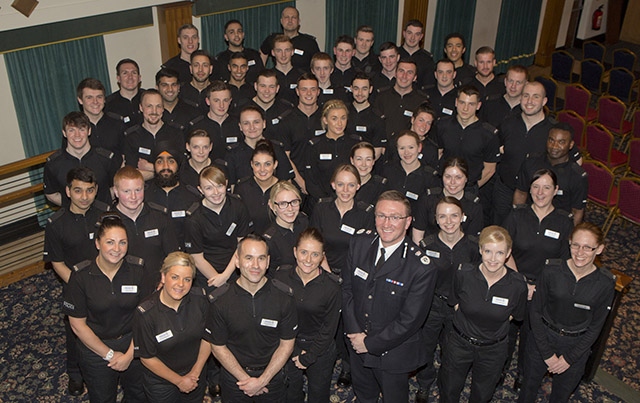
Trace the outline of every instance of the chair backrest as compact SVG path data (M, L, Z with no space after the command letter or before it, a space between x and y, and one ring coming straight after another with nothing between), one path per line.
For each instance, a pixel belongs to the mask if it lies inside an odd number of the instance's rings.
M633 116L632 132L631 133L632 139L639 138L640 138L640 109L639 109L637 110L636 110Z
M591 98L591 93L583 85L579 84L572 84L565 87L565 102L564 109L569 110L575 111L579 115L583 117L587 116L589 106Z
M556 119L560 122L568 123L573 127L574 131L573 141L579 148L583 148L585 146L584 131L585 133L586 124L585 120L574 111L570 110L563 110L557 113Z
M564 82L568 83L572 82L572 74L573 68L574 58L571 54L566 51L562 50L557 50L552 53L552 63L551 74L554 79Z
M602 79L604 72L604 66L598 61L594 59L585 59L580 62L581 67L580 82L583 85L589 90L597 93L601 91Z
M608 129L614 132L618 132L622 129L623 119L626 113L626 106L618 98L611 96L601 96L598 101L598 122Z
M632 139L629 143L629 152L628 167L627 171L637 176L640 176L640 138Z
M620 216L621 215L627 219L637 224L640 224L640 179L636 178L624 177L620 179L618 186L618 198L617 205Z
M609 72L609 79L608 94L612 95L625 102L630 102L631 98L632 90L635 79L635 75L625 68L618 67L616 68L612 68Z
M591 158L604 164L608 165L610 161L611 150L613 146L614 139L613 136L605 127L598 123L592 123L587 126L585 133L585 139L587 152L590 154Z
M587 172L589 185L588 194L588 198L600 205L608 207L615 179L614 174L608 168L598 161L586 160L581 167Z
M604 62L605 51L605 47L600 43L596 41L585 41L583 44L583 59L587 59L589 58L594 59L602 63Z
M546 94L547 99L547 103L546 105L551 111L555 111L557 107L557 95L558 83L553 78L546 76L539 76L534 79L539 82L544 86Z
M636 54L630 50L625 48L614 50L613 55L613 67L622 67L627 69L632 72L634 71L635 65L637 58Z

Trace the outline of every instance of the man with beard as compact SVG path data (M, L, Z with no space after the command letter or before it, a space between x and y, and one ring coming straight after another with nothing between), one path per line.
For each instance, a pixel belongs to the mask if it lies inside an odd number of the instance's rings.
M180 88L178 72L172 69L166 68L162 68L156 75L156 87L160 94L163 100L164 110L162 117L162 121L175 127L180 129L185 134L189 121L199 115L200 111L196 108L179 99Z
M105 113L112 113L119 117L126 126L129 127L141 123L142 119L139 108L141 91L141 78L139 66L136 61L127 58L119 61L116 66L117 80L119 90L106 97L104 109Z
M216 55L213 75L217 80L228 81L230 78L230 72L227 68L231 59L231 55L237 52L241 52L246 56L248 69L246 73L246 82L253 85L257 77L258 73L264 69L264 65L259 52L254 49L244 47L244 43L245 35L242 23L237 20L230 20L225 24L224 31L224 38L228 46L226 50Z
M476 73L470 84L476 87L480 91L481 102L485 102L491 97L500 96L505 93L505 87L503 81L498 79L494 74L493 70L496 65L495 55L495 51L491 48L487 46L483 46L478 49L475 54L475 61Z
M179 83L188 83L191 79L191 75L190 66L192 53L198 50L199 46L199 35L198 30L194 25L189 23L181 26L178 30L177 39L180 49L180 53L167 61L160 67L165 68L169 68L179 72Z
M385 149L388 145L384 130L384 123L382 119L369 102L369 97L373 90L369 76L363 72L357 72L351 84L351 92L353 96L353 102L348 105L349 115L347 123L347 132L361 136L363 140L372 144L375 149L375 155L376 161L385 153Z
M191 186L182 186L179 181L180 152L174 148L171 142L162 141L157 144L154 153L154 167L155 175L154 180L150 182L146 192L146 198L148 202L152 202L165 207L180 246L184 244L184 222L191 206L199 201L201 197L197 189Z
M210 84L210 76L213 70L213 66L211 58L208 53L202 50L198 50L191 54L191 62L190 69L192 77L191 81L182 84L180 95L181 99L204 112L208 111L208 106L205 101L206 96L205 91Z

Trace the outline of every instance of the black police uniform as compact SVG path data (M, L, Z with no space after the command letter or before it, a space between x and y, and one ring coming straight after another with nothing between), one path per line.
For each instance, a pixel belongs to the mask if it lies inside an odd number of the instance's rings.
M456 75L454 79L456 84L456 87L460 87L471 83L475 76L476 72L476 68L465 62L464 61L461 66L455 68Z
M291 288L277 280L268 280L253 296L235 282L226 284L215 290L209 297L211 303L209 315L206 320L205 339L214 345L226 346L246 373L252 377L259 377L268 365L281 340L290 340L295 338L298 326L297 312ZM256 400L247 396L236 386L237 379L225 369L222 370L221 379L222 400L232 402L252 402ZM283 401L286 392L284 369L274 376L266 387L268 391L261 395L258 401L277 402Z
M181 52L175 56L167 60L161 67L175 70L178 74L178 78L180 83L187 83L191 81L192 77L190 67L191 66L190 62L185 60L181 58Z
M265 67L262 61L260 54L257 50L249 48L245 48L241 51L247 58L248 69L246 75L246 82L252 85L256 80L258 75ZM228 81L230 77L230 73L228 66L233 52L227 49L217 54L215 60L215 64L213 74L216 80Z
M519 103L512 108L503 95L495 96L490 96L483 104L479 113L480 119L496 127L499 127L505 119L511 116L520 115L522 111Z
M146 288L154 291L160 280L160 268L165 257L170 253L179 250L179 245L175 233L167 215L167 209L154 203L145 203L141 211L135 221L124 214L116 208L115 210L118 214L126 228L130 253L142 257L145 262L145 267L144 279ZM149 294L143 294L142 297L146 297Z
M372 101L375 100L376 95L385 90L394 86L396 82L395 76L390 78L384 74L380 71L375 74L371 79L371 84L374 90L371 95Z
M239 87L230 83L228 83L231 90L232 102L230 108L231 113L239 113L241 106L245 104L256 96L256 92L252 83L246 82Z
M472 80L471 79L470 85L474 86L480 93L480 102L482 102L481 109L484 107L484 104L488 99L499 96L503 96L505 94L506 90L504 83L504 78L502 77L495 76L490 82L485 85L478 80L477 76L476 74Z
M120 267L111 281L100 269L94 261L84 261L75 266L64 294L63 312L73 318L86 318L86 324L101 341L111 349L124 353L129 349L132 338L132 325L135 308L152 290L145 287L144 276L144 260L129 255L124 258ZM136 358L131 362L127 370L119 372L108 367L103 357L99 356L79 341L78 345L81 369L92 402L116 402L119 382L124 391L124 400L135 402L146 402L142 384L142 364Z
M188 104L198 109L202 113L207 113L209 110L209 106L206 102L206 87L200 91L192 85L190 81L188 82L182 83L181 88L179 94L179 99Z
M322 108L326 102L333 99L337 99L342 101L347 105L351 100L351 94L342 86L333 84L326 88L320 88L317 102L320 108Z
M424 89L427 98L436 114L436 120L448 116L455 116L456 110L455 103L457 96L457 90L453 88L445 94L441 93L437 86L432 86Z
M187 160L180 165L179 172L179 180L180 184L185 185L191 186L197 189L199 185L199 173L191 166ZM210 166L215 166L222 170L228 178L227 162L222 159L216 159L211 161Z
M125 164L137 168L139 159L143 159L153 164L155 161L153 157L155 148L158 143L165 141L171 144L174 150L179 150L184 154L185 146L183 131L169 124L163 124L155 135L150 132L141 125L137 125L130 128L125 132L126 137L125 141L124 152ZM181 161L182 155L174 156Z
M309 217L304 213L300 211L294 222L293 231L282 227L276 223L275 219L263 234L269 248L270 260L268 275L272 275L276 268L283 265L296 265L296 260L293 252L293 248L296 244L298 238L303 231L309 227Z
M123 152L125 127L120 116L112 112L107 112L99 119L97 124L90 123L91 125L91 133L89 140L92 148L102 148L113 152L119 159Z
M390 189L398 191L405 195L410 202L413 213L419 208L418 202L420 198L427 194L427 190L431 188L436 187L442 183L439 177L436 169L427 165L422 165L417 169L407 174L401 164L400 160L394 160L386 163L383 167L383 176L388 179L388 185Z
M359 402L377 402L381 391L385 400L391 402L408 402L408 374L425 363L427 359L426 347L421 328L429 311L437 276L437 270L431 266L429 258L408 238L404 238L394 252L386 254L384 263L376 270L376 258L381 246L379 239L372 231L367 231L352 238L347 263L347 271L343 272L343 302L342 311L345 334L366 333L364 343L368 352L359 355L350 347L353 388Z
M354 67L350 67L343 71L336 66L330 77L331 82L336 86L340 86L343 87L349 91L356 74Z
M424 87L432 85L435 85L436 82L434 74L435 70L435 65L432 54L426 50L422 48L419 49L412 54L409 54L407 50L403 46L399 46L398 51L401 59L409 59L414 61L417 65L417 85L420 87Z
M387 140L384 128L384 122L378 112L371 106L359 111L356 110L352 102L348 104L348 116L346 132L356 134L362 137L363 141L369 142L371 144L376 148L382 148L387 147Z
M119 168L121 162L120 158L111 151L101 148L95 149L91 147L88 152L79 159L71 154L65 149L61 149L57 151L52 155L48 157L44 167L43 179L44 187L44 194L50 194L59 193L62 197L62 206L68 207L70 203L69 197L65 193L66 182L66 176L71 169L78 167L86 167L92 170L96 176L98 188L97 190L96 199L110 205L112 201L110 190L113 184L113 177Z
M600 268L577 281L575 276L568 266L566 260L554 259L548 261L539 279L531 305L530 318L532 335L529 339L526 348L524 380L518 402L535 402L538 389L547 370L547 364L543 361L555 355L563 357L570 367L561 374L552 374L553 384L550 401L565 402L580 382L592 346L602 329L613 301L616 279L607 269Z
M414 110L428 98L422 91L414 90L402 96L393 87L380 92L376 98L374 106L382 115L385 121L385 129L388 141L393 134L398 134L402 131L410 127L410 121Z
M530 183L535 172L541 169L550 169L556 174L559 189L553 200L553 204L556 208L570 212L574 209L583 211L586 207L589 183L587 174L582 167L575 162L570 160L561 164L552 165L548 159L548 154L540 156L533 155L528 157L523 164L517 177L516 188L528 194L530 189Z
M250 231L250 219L246 207L237 195L227 194L225 202L219 214L198 202L192 209L186 221L185 230L185 252L192 254L203 253L204 257L218 273L224 272L236 249L238 239L247 235ZM194 282L196 286L208 289L207 280L199 271Z
M263 133L264 137L270 140L281 139L278 133L280 128L280 123L292 112L295 107L291 102L281 99L276 98L273 104L267 110L263 110L265 115L266 123L266 127ZM261 109L263 108L251 99L246 105L252 105ZM239 105L240 109L243 105Z
M305 285L298 275L294 266L280 266L273 277L292 288L298 319L298 332L292 356L298 356L300 364L308 368L304 371L296 367L292 360L288 360L286 367L287 377L289 381L287 388L287 403L298 403L304 401L303 384L303 372L307 374L308 384L308 403L322 403L329 402L331 378L336 357L336 348L334 339L340 314L342 297L340 277L318 268L319 275Z
M431 386L436 379L436 371L434 365L434 356L437 345L440 344L442 352L444 348L446 335L451 328L451 324L455 310L447 302L452 292L453 278L456 271L460 264L466 263L477 264L480 260L478 240L475 236L466 234L451 248L442 241L437 232L421 239L419 246L430 259L432 264L438 271L438 275L430 312L422 329L427 347L428 358L426 366L420 369L416 375L420 390L428 392Z
M351 64L356 72L360 71L366 73L369 77L373 77L377 72L381 71L382 67L378 56L371 50L368 55L364 58L362 60L358 59L355 55L352 57Z
M294 49L291 61L294 68L301 69L309 72L311 59L315 53L320 52L319 47L315 37L310 35L298 32L296 36L290 39L293 45ZM281 32L277 33L272 33L261 43L260 50L263 54L271 56L271 52L273 48L273 42L276 36L283 34Z
M108 96L105 101L104 114L112 114L117 117L124 123L127 128L139 124L143 123L143 117L140 108L141 95L143 90L139 89L136 95L130 100L121 95L120 91L117 91Z
M184 185L180 184L176 187L167 192L152 181L145 190L145 200L156 204L162 206L167 209L167 214L170 218L170 222L172 226L179 245L184 245L184 228L187 215L187 210L196 202L201 200L202 196L196 188L190 185Z
M341 216L335 202L335 196L320 199L313 212L310 223L310 227L314 227L320 229L325 241L325 252L328 264L332 272L339 275L342 271L348 269L346 265L346 260L348 253L350 240L356 232L361 229L374 229L373 206L365 203L358 203L354 202L354 206Z
M239 126L239 117L234 115L230 115L223 121L222 125L212 119L206 113L197 117L189 122L189 131L196 129L203 129L208 133L212 141L212 149L210 153L210 157L212 161L216 159L226 159L228 147L232 145L243 141L243 136Z
M418 201L418 207L414 213L414 220L412 227L418 230L425 232L425 236L437 233L440 230L435 218L437 203L446 196L441 187L427 189L427 194ZM484 227L482 207L480 203L479 198L469 191L465 191L463 196L460 200L464 214L461 225L462 231L466 234L477 236Z
M245 142L241 141L230 146L227 152L226 159L228 167L228 178L229 184L236 184L243 178L249 176L253 176L253 171L251 165L252 156L254 149ZM294 178L294 172L289 160L283 148L282 143L276 140L271 140L277 164L274 174L279 180L288 180Z
M384 177L377 175L372 175L370 179L366 183L361 185L360 189L356 192L355 201L358 202L363 202L368 205L375 206L379 196L385 191L389 190L389 185L388 180Z
M241 200L245 205L252 223L251 227L253 232L260 234L264 232L269 227L273 221L271 217L272 213L268 205L271 187L264 191L256 181L254 176L249 176L240 179L234 189L234 193L240 196Z
M277 81L280 87L275 99L281 99L296 105L298 104L298 95L296 94L297 82L298 78L304 74L308 68L305 70L294 67L285 73L275 68Z
M191 371L197 360L204 333L205 321L208 315L209 305L207 296L202 288L193 287L181 300L177 311L163 304L160 299L160 292L155 293L138 305L134 315L133 330L136 357L149 359L156 358L171 370L182 377ZM197 388L188 393L182 393L178 387L144 367L143 376L143 385L148 399L153 402L162 403L183 402L201 403L204 397L206 382L200 373Z
M296 107L288 115L285 119L280 122L278 131L279 139L283 144L285 151L290 152L290 159L296 166L301 175L305 175L306 160L308 151L309 140L310 140L327 132L322 127L321 118L322 112L319 107L314 113L309 116Z
M510 317L516 320L523 320L527 295L527 288L523 275L508 268L505 275L490 287L477 264L464 264L459 267L454 276L453 290L448 299L449 306L460 305L454 314L452 326L448 336L439 374L440 397L442 402L458 402L469 370L473 367L470 401L479 402L489 402L492 398L507 355L507 345Z
M163 122L181 130L185 139L189 128L189 122L193 119L199 116L202 112L197 108L179 99L174 108L170 113L165 107L162 118Z

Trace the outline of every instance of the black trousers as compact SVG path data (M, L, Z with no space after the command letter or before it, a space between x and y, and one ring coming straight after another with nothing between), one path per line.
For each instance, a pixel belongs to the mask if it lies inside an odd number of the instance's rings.
M202 403L204 398L207 382L202 376L198 382L198 386L192 391L188 393L181 392L178 387L168 381L161 378L153 374L146 368L144 368L143 381L144 379L144 391L149 401L155 403Z
M310 365L306 370L302 370L296 367L294 363L290 358L286 365L286 373L288 381L287 390L287 403L297 403L304 402L303 381L303 374L306 374L308 387L307 399L308 403L325 403L330 401L330 391L332 374L337 355L335 343L331 343L327 351L317 357L316 362ZM306 344L297 342L292 356L297 356L301 350L307 350L311 343Z
M434 296L430 311L422 330L427 347L428 360L426 365L420 368L416 376L420 389L428 391L433 383L436 379L436 371L434 365L434 357L437 345L440 344L441 350L441 357L443 352L447 333L451 326L454 309L448 305L446 301Z
M68 316L64 315L63 322L64 322L66 341L66 354L67 364L66 368L69 379L78 382L82 382L83 378L81 373L78 355L78 343L80 343L70 325Z
M255 402L272 403L284 403L286 396L286 378L283 370L279 371L271 380L267 386L268 392L257 396L251 397L245 395L243 391L236 385L237 379L222 366L220 376L222 397L222 401L226 403L251 403ZM258 371L244 370L252 377L259 377L263 371Z
M514 189L512 189L508 186L504 184L500 178L496 177L493 190L493 198L492 202L493 206L493 218L492 223L496 225L502 225L502 224L513 207L513 199Z
M350 348L351 362L352 386L358 402L365 403L377 403L381 392L384 399L382 401L386 403L407 402L409 393L408 373L394 373L381 369L364 367L362 357Z

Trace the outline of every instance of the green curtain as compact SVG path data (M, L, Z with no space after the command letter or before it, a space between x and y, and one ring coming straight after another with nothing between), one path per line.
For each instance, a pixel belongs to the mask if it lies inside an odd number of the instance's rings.
M495 71L503 74L507 69L510 65L520 64L527 66L534 62L536 40L542 5L542 0L530 0L526 1L516 0L503 0L502 3L495 47L496 57L499 63Z
M448 34L456 32L462 34L465 39L466 51L463 57L464 61L468 63L469 59L470 49L474 23L476 4L476 0L461 0L451 1L439 0L437 3L434 28L431 45L431 52L434 56L435 61L444 57L444 40Z
M88 38L8 53L4 55L10 86L26 157L30 157L61 147L61 121L65 114L78 109L78 104L76 100L76 86L83 78L92 77L100 79L110 94L110 85L104 41L102 36Z
M341 35L355 35L357 27L361 25L369 25L373 27L375 35L375 41L373 49L377 55L379 52L379 46L383 43L389 41L396 43L397 35L398 7L398 0L326 0L326 33L325 40L327 52L332 54L333 45L336 39Z
M281 31L280 20L280 16L283 8L290 6L295 7L295 1L289 1L271 5L251 8L205 16L201 18L201 26L202 48L214 56L228 48L224 39L224 26L227 21L234 19L238 20L243 24L245 35L244 45L249 48L259 50L262 41L271 33Z

